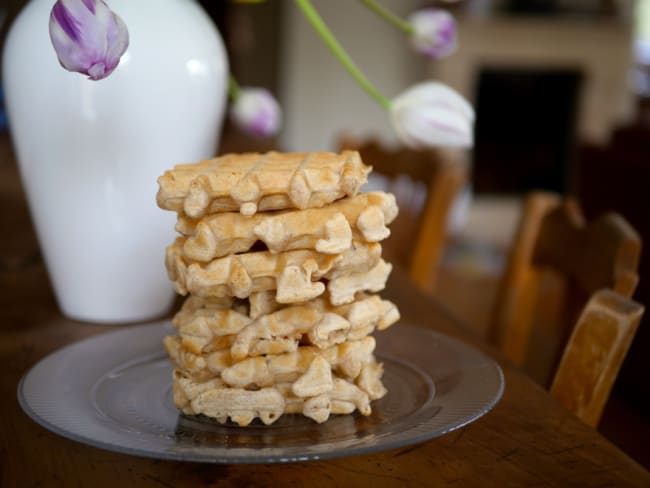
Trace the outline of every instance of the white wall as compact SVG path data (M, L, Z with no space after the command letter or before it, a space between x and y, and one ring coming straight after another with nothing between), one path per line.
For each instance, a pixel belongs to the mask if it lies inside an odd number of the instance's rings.
M489 19L459 18L460 47L455 54L431 66L431 75L454 87L471 101L475 102L477 75L481 68L488 66L525 67L541 69L564 68L580 70L585 75L580 96L578 119L578 134L583 141L606 143L613 128L630 120L634 111L634 97L630 87L629 79L633 63L632 52L632 26L630 21L622 20L550 19L546 18L498 17Z
M387 113L356 84L315 33L293 1L287 0L284 9L280 101L283 107L285 120L280 140L282 149L292 151L325 150L334 149L337 135L344 131L362 135L377 135L388 141L394 141ZM424 59L411 52L407 39L402 33L375 15L358 2L347 0L314 0L313 4L342 44L372 82L386 96L392 98L412 84L422 79L426 69ZM398 14L406 15L418 5L418 0L382 0L382 4Z

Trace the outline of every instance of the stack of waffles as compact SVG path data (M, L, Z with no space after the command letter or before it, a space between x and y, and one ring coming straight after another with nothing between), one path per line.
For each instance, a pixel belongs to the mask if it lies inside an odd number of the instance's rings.
M173 389L175 405L186 414L209 416L223 423L229 420L243 426L257 418L268 425L284 414L302 414L320 423L326 421L331 414L371 413L370 402L387 394L381 380L383 368L374 356L375 340L370 333L389 327L400 318L396 305L373 294L383 289L392 267L381 258L381 241L390 235L387 226L398 214L394 196L380 192L358 193L371 168L364 165L356 151L337 153L279 153L228 155L196 164L178 165L159 178L158 206L179 213L176 228L180 235L166 251L166 267L178 293L189 296L173 320L178 334L164 338L165 347L174 365Z

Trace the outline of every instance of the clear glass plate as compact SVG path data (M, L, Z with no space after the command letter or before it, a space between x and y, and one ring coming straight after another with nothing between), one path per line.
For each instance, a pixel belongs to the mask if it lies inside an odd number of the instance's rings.
M30 417L45 428L70 439L108 450L154 458L217 463L260 463L311 460L375 452L423 442L461 427L481 417L497 403L504 389L504 379L500 367L490 358L462 342L424 328L401 323L377 334L377 355L385 367L383 381L389 392L384 398L372 403L372 413L368 418L358 414L332 417L321 425L299 415L284 416L269 427L257 422L248 426L221 425L207 418L183 416L173 405L171 390L172 368L162 347L162 338L174 332L169 321L136 326L86 339L58 350L40 361L23 377L17 390L21 406Z

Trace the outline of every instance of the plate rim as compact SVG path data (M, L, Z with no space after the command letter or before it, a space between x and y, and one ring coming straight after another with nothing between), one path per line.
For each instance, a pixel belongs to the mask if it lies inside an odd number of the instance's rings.
M505 390L505 376L499 363L473 345L450 335L409 321L401 321L396 327L415 329L420 332L424 332L433 337L440 336L485 359L494 369L498 382L498 387L490 401L481 405L480 410L467 415L458 422L446 428L435 430L432 434L428 432L418 434L412 437L393 440L384 448L378 448L373 445L346 447L345 451L335 450L316 454L298 455L282 455L276 454L252 456L213 456L199 455L188 452L179 453L171 451L154 451L128 446L124 446L75 433L65 429L41 416L29 405L24 394L24 386L29 377L38 366L57 355L64 354L67 349L81 347L83 343L95 341L100 337L115 334L127 334L131 331L145 327L154 329L166 327L170 329L171 319L130 326L122 329L98 334L73 342L51 352L37 361L22 376L17 386L17 398L20 406L30 419L42 427L64 438L100 449L122 454L151 459L212 464L277 464L295 462L314 461L383 452L408 446L414 446L450 433L466 426L484 416L494 408L501 399ZM404 358L385 353L411 366L418 367ZM222 448L224 452L228 449Z

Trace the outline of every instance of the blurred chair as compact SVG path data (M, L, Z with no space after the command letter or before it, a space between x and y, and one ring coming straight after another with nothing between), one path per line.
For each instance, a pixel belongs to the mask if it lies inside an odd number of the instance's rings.
M377 140L363 140L344 135L339 140L339 150L348 149L358 150L365 164L373 166L372 178L381 175L382 180L381 189L395 194L399 208L399 216L391 225L391 237L383 243L384 254L389 261L397 263L407 269L412 280L424 291L433 291L447 235L449 213L457 197L466 184L468 175L467 166L459 154L452 151L434 150L387 149Z
M613 210L622 213L639 234L644 243L650 242L650 220L647 213L650 208L650 192L646 189L650 177L650 98L638 99L638 106L636 119L614 129L607 145L584 144L579 153L576 175L576 187L581 205L586 216L596 216L607 210ZM641 411L650 412L650 383L647 379L647 372L650 368L650 327L641 327L638 331L617 380L617 389L627 397ZM639 266L639 274L642 278L635 293L635 298L646 305L650 304L650 275L650 259L643 258Z
M523 368L539 382L550 386L552 395L588 424L595 426L598 422L614 382L640 321L644 308L630 299L637 285L641 240L635 230L618 214L611 212L587 223L575 200L546 193L535 192L527 195L522 216L499 289L491 323L492 339L509 359ZM556 316L549 313L551 309L557 310ZM561 293L550 292L559 288Z

